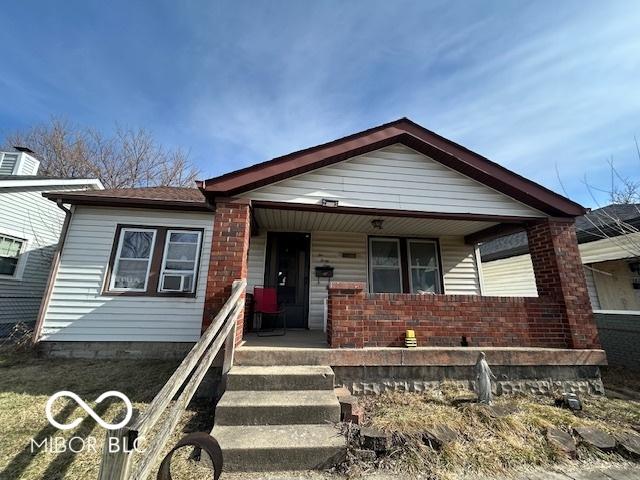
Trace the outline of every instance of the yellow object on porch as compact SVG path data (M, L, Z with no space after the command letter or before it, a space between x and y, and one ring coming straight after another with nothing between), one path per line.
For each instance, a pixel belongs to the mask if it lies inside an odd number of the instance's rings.
M406 330L405 341L405 346L408 348L412 348L417 347L417 341L414 330Z

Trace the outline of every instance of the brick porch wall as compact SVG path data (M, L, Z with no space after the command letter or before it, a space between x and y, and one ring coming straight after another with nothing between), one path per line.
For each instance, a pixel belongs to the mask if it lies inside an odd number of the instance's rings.
M419 346L461 346L463 335L470 346L525 346L559 348L566 348L569 333L562 321L562 305L552 304L540 298L506 297L485 297L474 295L434 295L378 294L365 293L365 283L351 283L333 282L329 287L327 332L329 346L336 348L350 348L403 346L406 329L415 330Z
M460 346L464 335L470 346L508 346L560 348L600 348L581 263L573 223L562 220L546 220L529 226L527 230L539 294L538 298L510 297L489 297L469 295L435 295L371 294L366 292L364 283L333 282L329 287L327 331L328 343L332 348L402 346L406 329L414 329L420 346Z
M210 325L212 320L230 296L233 280L247 278L247 259L250 235L250 210L248 202L223 202L217 201L213 222L213 235L211 247L211 257L208 274L202 329L203 331ZM236 345L243 339L244 313L242 310L237 318ZM244 305L244 293L241 299Z

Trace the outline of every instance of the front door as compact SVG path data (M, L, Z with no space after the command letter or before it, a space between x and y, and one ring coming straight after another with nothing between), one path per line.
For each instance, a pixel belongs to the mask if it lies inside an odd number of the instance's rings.
M309 285L309 269L310 235L303 233L292 233L270 232L267 238L267 253L265 275L265 286L277 288L278 303L286 315L287 328L308 328Z

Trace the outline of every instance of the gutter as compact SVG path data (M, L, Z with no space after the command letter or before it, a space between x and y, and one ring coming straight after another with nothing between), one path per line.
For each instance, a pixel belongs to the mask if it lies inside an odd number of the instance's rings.
M57 206L65 212L65 217L59 240L50 269L48 277L47 284L40 306L36 323L31 341L33 345L37 345L43 327L45 314L52 294L54 282L59 268L62 250L65 243L72 214L72 210L66 207L60 198L56 202Z

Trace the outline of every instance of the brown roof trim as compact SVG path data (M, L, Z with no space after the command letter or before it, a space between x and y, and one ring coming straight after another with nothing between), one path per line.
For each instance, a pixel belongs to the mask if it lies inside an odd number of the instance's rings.
M211 207L203 201L202 203L176 200L167 200L143 198L97 196L87 195L82 195L75 193L67 195L63 192L49 192L41 194L46 198L55 201L61 200L64 203L75 205L80 205L110 207L142 208L172 210L191 211L212 211Z
M492 161L405 118L398 120L318 146L299 151L198 183L198 187L208 194L222 196L235 195L359 155L397 143L402 143L436 160L446 166L487 185L525 204L551 215L564 216L576 216L584 214L586 210L579 204L505 168Z
M526 223L514 223L510 224L502 223L485 229L465 236L464 239L466 244L473 245L480 243L489 241L500 237L505 236L525 230L526 226Z
M531 221L532 217L493 215L489 215L468 213L451 213L418 211L351 207L326 207L316 204L309 204L282 202L261 201L255 200L251 202L252 208L302 211L324 213L330 213L364 215L387 217L397 217L423 219L459 220L468 221L491 222L497 222L521 224L527 221Z

